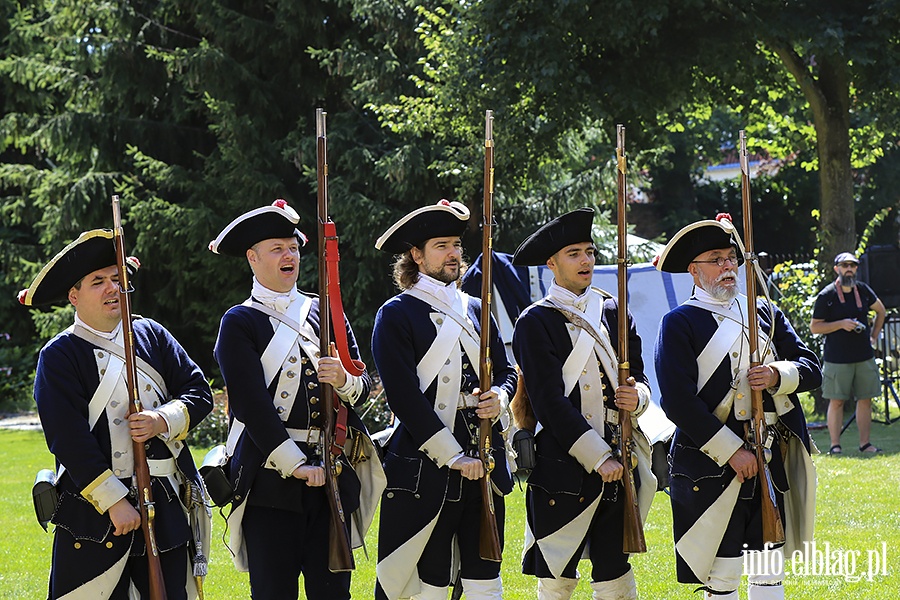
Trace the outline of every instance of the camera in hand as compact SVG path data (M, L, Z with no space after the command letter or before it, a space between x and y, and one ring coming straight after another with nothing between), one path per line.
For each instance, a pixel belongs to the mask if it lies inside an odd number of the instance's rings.
M862 323L858 321L857 321L853 331L856 333L862 333L866 328L866 326Z

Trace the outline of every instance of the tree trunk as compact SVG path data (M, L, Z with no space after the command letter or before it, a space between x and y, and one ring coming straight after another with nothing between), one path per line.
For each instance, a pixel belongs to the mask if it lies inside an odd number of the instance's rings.
M840 251L854 252L856 248L856 235L852 173L850 160L849 111L849 84L846 62L838 56L824 57L819 66L818 88L821 93L822 103L812 104L816 132L819 167L821 218L820 224L822 251L820 262L827 266Z
M792 47L770 39L767 44L773 49L800 87L811 108L817 139L817 151L819 164L821 252L818 259L829 273L831 262L836 254L842 251L854 252L856 245L853 182L850 160L851 153L849 132L850 82L847 59L838 54L801 57Z

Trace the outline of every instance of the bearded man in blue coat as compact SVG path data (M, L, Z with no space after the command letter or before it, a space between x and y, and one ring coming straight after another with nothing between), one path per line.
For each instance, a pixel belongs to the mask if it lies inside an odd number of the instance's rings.
M352 407L366 400L372 381L363 367L358 376L347 371L338 357L320 355L320 298L297 290L300 254L308 238L296 228L301 217L283 200L254 209L232 220L209 246L214 253L245 259L254 275L249 300L230 309L223 315L214 351L229 393L230 425L227 444L228 472L235 491L228 520L230 535L229 547L237 570L249 572L251 594L254 600L299 598L299 576L304 578L304 597L313 600L341 600L350 598L351 572L330 572L328 562L330 511L322 462L325 418L320 383L333 386L336 413L349 432L343 453L336 458L340 496L353 548L361 546L385 481L372 441ZM359 351L350 325L342 316L350 358L361 366ZM341 326L332 318L333 329Z
M123 328L113 231L98 229L82 233L43 268L29 288L20 293L20 302L28 307L69 301L75 308L74 324L48 342L40 352L36 373L34 395L48 447L56 458L58 470L58 502L51 520L56 526L48 598L121 600L149 594L148 564L135 483L133 442L145 443L155 510L154 531L168 599L195 599L207 570L210 524L204 489L184 438L212 409L212 393L201 371L165 327L152 320L133 315L133 346L137 360L137 387L143 410L129 416L129 399L125 382ZM140 263L129 257L128 270L136 271Z
M535 419L536 463L528 481L526 497L527 518L522 572L538 577L539 600L568 600L576 590L578 562L584 557L591 559L591 587L594 600L628 600L637 598L635 577L623 548L625 491L621 484L624 468L619 455L619 418L623 414L632 419L637 465L634 474L642 520L646 520L657 483L650 469L650 444L637 425L637 418L649 405L650 392L641 357L641 341L630 314L622 314L615 298L591 285L596 251L591 235L594 212L588 207L554 218L522 242L512 259L515 265L547 265L555 278L546 296L526 309L516 321L512 349L521 370L530 409ZM629 320L630 380L618 382L618 322L621 317Z
M506 360L503 344L492 321L493 384L489 390L479 390L478 374L481 303L457 288L464 265L460 238L470 216L463 204L444 200L436 205L423 207L401 218L376 241L376 248L397 255L393 279L402 292L385 303L376 314L372 351L396 425L386 444L384 466L389 482L381 504L376 599L416 598L422 600L446 600L450 583L459 580L469 600L498 600L503 597L499 563L480 558L478 544L482 500L479 480L484 476L484 465L477 456L479 419L493 419L492 446L496 467L491 474L496 521L502 547L504 524L504 497L512 488L501 431L508 419L500 419L515 388L516 373Z
M692 297L663 317L654 355L663 411L677 427L670 449L670 484L678 582L703 586L707 599L736 600L745 564L754 568L748 569L750 600L783 599L783 560L812 537L815 497L815 470L810 458L811 443L797 393L819 387L822 375L816 355L803 344L780 309L762 299L749 300L738 292L738 267L743 261L742 245L728 214L713 220L704 220L686 226L671 239L655 264L660 271L692 274L695 286ZM748 441L747 429L751 413L751 389L762 392L767 429L773 436L768 442L769 468L785 531L786 546L763 543L760 487L757 458ZM750 368L748 319L758 320L760 365Z

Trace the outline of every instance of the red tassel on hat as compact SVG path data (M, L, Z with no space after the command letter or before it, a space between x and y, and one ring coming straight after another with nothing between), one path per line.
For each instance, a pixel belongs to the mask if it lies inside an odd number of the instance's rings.
M728 221L733 223L733 220L730 214L731 213L718 213L716 216L715 220L717 221L728 220Z
M658 253L652 260L652 264L655 268L657 266L660 259L660 255Z
M28 292L28 288L25 288L20 291L17 296L18 302L23 305L25 304L25 298Z
M272 205L277 207L283 209L287 206L287 204L286 200L282 199L279 198L274 201Z

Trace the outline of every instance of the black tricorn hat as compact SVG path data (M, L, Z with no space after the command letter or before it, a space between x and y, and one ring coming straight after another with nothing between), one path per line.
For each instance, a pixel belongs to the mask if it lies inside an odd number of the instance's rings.
M687 272L690 264L696 257L705 252L712 250L734 247L738 255L739 266L743 261L736 238L735 229L729 213L719 213L715 220L703 220L687 225L675 234L665 247L662 252L653 262L658 271L677 273Z
M513 265L529 266L542 265L557 252L569 245L593 241L592 236L592 227L594 215L594 209L585 207L562 215L543 225L522 242L514 253Z
M95 271L116 265L117 261L113 231L105 229L95 229L81 233L78 238L69 244L45 265L28 288L19 292L18 301L25 306L37 306L62 302L67 299L69 290L87 275ZM135 273L140 266L136 257L128 257L126 261L130 273Z
M216 254L240 257L246 257L246 251L259 242L267 239L296 237L304 247L307 242L307 237L295 227L300 219L299 214L282 199L278 199L271 205L258 208L245 213L236 218L223 229L216 239L210 242L209 249Z
M424 242L433 238L441 237L462 236L471 213L463 203L441 199L437 204L424 207L415 210L402 217L378 238L374 248L395 254L402 254L414 246L418 247Z

